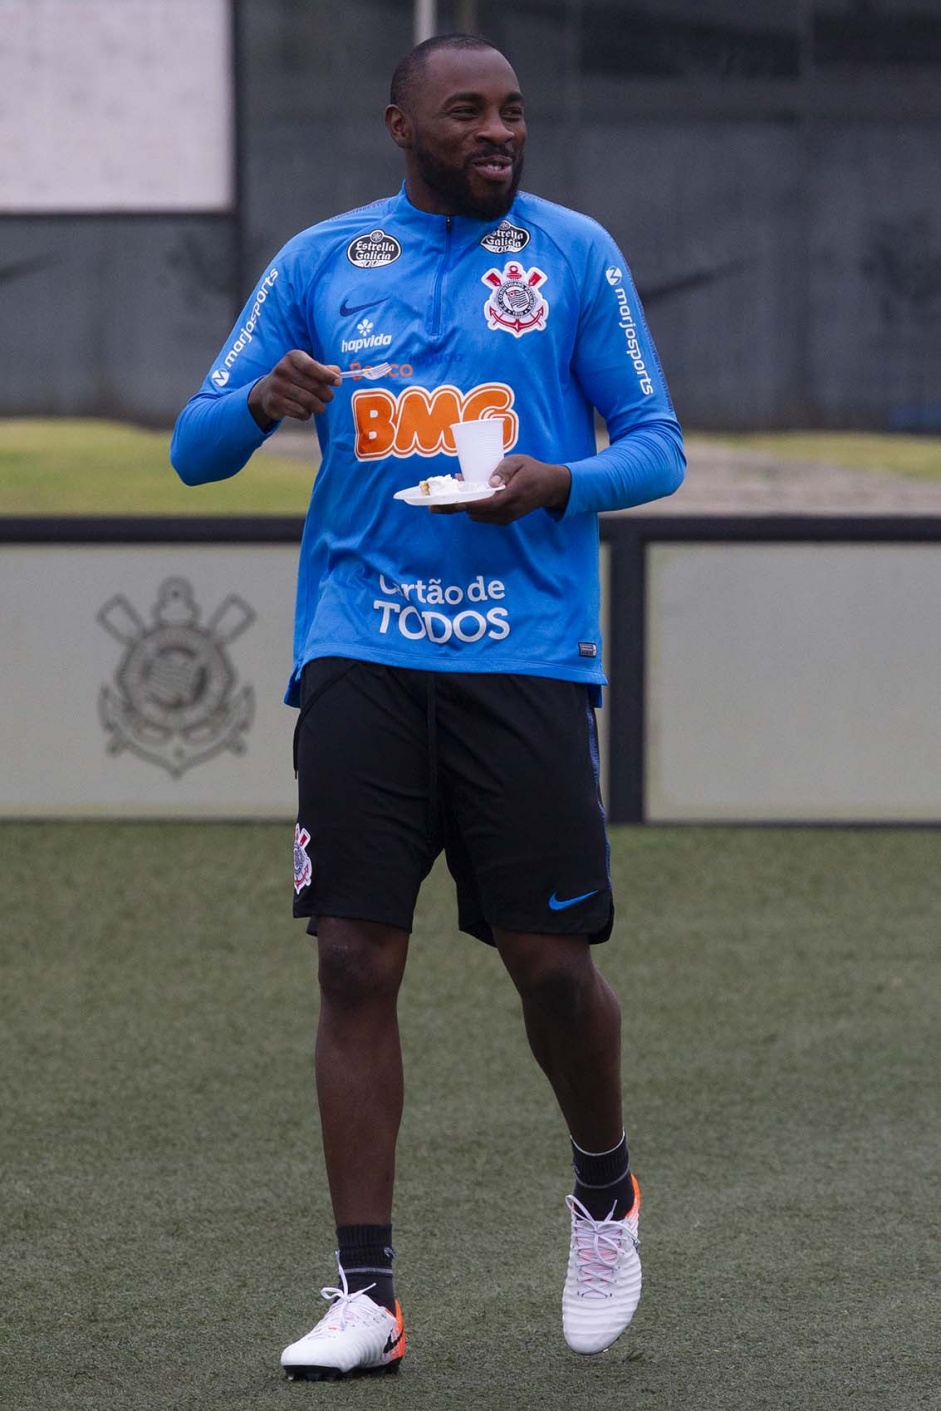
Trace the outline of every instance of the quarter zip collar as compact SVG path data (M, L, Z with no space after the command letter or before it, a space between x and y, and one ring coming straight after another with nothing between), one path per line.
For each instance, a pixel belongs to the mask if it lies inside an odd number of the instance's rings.
M513 219L516 204L516 200L505 216L483 220L473 217L454 214L445 214L426 212L414 206L409 200L404 181L398 194L392 198L391 212L396 218L417 231L425 233L428 238L442 239L446 233L450 236L453 246L470 245L476 243L489 231L496 228L502 220Z

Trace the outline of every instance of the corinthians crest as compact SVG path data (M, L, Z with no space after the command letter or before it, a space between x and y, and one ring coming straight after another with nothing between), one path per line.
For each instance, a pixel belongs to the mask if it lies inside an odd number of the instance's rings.
M113 755L127 750L168 770L173 777L227 749L239 754L245 751L244 736L254 717L254 692L249 685L234 693L236 674L224 648L253 623L255 612L239 597L229 594L203 626L190 582L181 577L169 577L161 584L149 625L122 594L112 598L100 609L96 620L126 649L114 675L113 687L103 686L99 698L99 716L109 736L108 749Z
M526 270L517 262L511 260L504 267L502 272L492 267L481 279L492 290L483 308L491 329L503 328L517 338L528 332L545 328L549 305L539 290L549 277L536 267Z

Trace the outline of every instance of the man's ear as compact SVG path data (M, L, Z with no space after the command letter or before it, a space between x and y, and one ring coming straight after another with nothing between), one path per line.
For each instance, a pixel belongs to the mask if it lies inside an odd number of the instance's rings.
M409 149L412 145L412 128L410 120L404 110L391 103L385 110L384 118L387 129L394 143L402 149Z

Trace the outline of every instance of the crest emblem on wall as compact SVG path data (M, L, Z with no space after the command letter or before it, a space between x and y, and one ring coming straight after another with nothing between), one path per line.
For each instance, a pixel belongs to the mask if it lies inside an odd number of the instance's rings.
M226 750L240 755L246 748L244 737L254 717L254 692L249 685L236 690L236 673L225 648L255 621L255 612L238 596L229 594L204 624L189 581L173 576L162 583L148 624L123 594L111 598L97 614L97 621L125 648L111 685L102 687L99 697L99 717L108 736L107 751L115 755L127 750L176 776Z
M491 329L503 329L516 337L545 328L549 309L547 302L540 291L548 276L536 266L526 270L518 262L510 261L500 270L492 268L482 276L482 281L491 291L484 307L485 316Z

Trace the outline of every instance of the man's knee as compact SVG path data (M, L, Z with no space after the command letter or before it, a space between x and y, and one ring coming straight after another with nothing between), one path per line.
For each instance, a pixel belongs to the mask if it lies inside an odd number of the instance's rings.
M321 993L334 1007L357 1008L370 1003L394 1001L402 978L408 939L405 933L371 923L322 918L318 927L319 979Z
M578 937L518 937L510 935L501 938L500 953L525 1006L533 1006L563 1023L577 1021L591 1000L599 978L586 941Z

